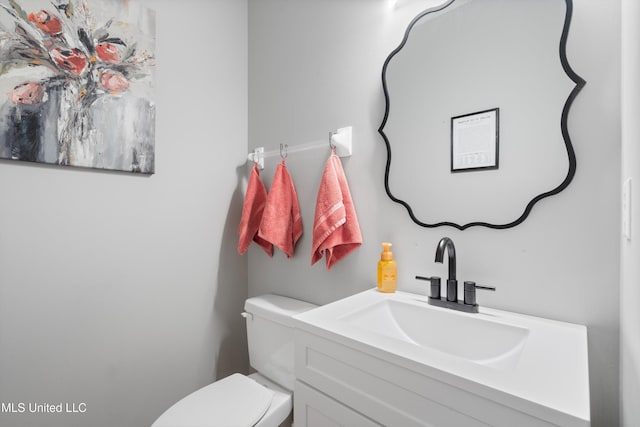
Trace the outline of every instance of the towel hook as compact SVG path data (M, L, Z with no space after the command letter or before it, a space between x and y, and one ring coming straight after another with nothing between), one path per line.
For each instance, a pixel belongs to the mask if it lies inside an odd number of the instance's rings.
M331 131L329 133L329 146L332 151L335 150L336 146L333 142L332 137L337 133L335 133Z
M286 159L287 155L288 144L280 144L280 155L282 159L282 160Z

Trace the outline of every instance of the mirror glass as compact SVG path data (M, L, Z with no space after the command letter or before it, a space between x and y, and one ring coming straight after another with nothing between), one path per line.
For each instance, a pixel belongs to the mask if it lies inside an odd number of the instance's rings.
M446 3L424 12L412 21L400 46L389 55L383 69L383 84L386 102L386 114L379 131L386 143L389 153L385 178L387 192L393 200L404 205L415 222L426 227L447 225L462 229L475 225L502 228L512 227L524 220L537 201L559 192L569 184L575 172L576 161L566 126L568 110L573 99L585 82L571 70L566 60L565 47L571 12L571 0L451 0ZM495 109L499 112L495 127L497 132L498 167L452 171L452 118ZM466 149L457 144L456 151Z

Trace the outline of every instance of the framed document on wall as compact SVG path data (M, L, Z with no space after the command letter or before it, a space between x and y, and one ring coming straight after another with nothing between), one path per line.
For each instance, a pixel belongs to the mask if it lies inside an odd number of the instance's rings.
M492 109L454 117L451 120L451 172L459 172L492 169L498 169L499 165L499 108Z

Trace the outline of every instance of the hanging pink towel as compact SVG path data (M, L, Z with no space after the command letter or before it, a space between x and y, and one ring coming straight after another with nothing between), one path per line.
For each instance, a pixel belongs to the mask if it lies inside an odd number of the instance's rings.
M263 214L267 197L267 193L264 185L260 178L258 166L255 163L251 173L248 184L240 223L238 229L239 238L238 247L238 251L241 255L246 252L252 241L255 241L269 256L273 256L273 246L268 242L258 236L258 230Z
M341 162L338 156L333 152L326 164L318 193L314 221L311 265L316 264L326 253L326 266L328 270L362 244L362 237L354 206Z
M267 197L266 204L258 233L259 237L271 243L285 253L289 259L293 256L295 246L302 233L302 222L297 195L295 188L290 175L283 160L277 167L271 187L270 191Z

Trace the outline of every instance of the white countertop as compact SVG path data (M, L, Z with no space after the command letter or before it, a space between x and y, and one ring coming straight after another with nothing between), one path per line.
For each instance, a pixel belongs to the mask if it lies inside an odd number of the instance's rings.
M558 419L557 415L572 417L577 425L588 425L590 417L587 338L587 331L585 326L481 307L479 313L471 314L428 305L426 296L402 292L387 294L371 289L295 316L296 327L317 335L366 352L380 358L493 400L505 403L524 412L536 414L542 412L553 419ZM375 332L376 327L363 328L347 320L364 309L386 301L395 301L424 310L445 310L445 313L434 313L439 316L458 316L468 324L471 319L523 328L528 331L526 338L506 364L478 362L394 337L390 334ZM447 324L423 324L426 333L433 328L447 331ZM455 330L451 340L465 340L465 330Z

